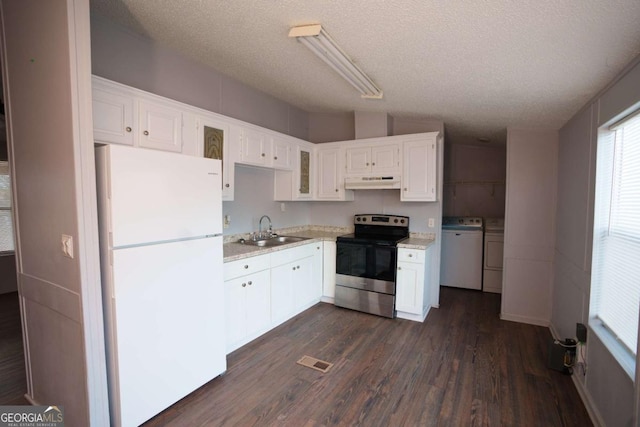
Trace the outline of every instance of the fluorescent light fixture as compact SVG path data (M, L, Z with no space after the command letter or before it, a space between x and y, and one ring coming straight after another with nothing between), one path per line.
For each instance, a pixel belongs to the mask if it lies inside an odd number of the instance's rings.
M308 48L316 55L326 63L357 90L361 93L363 98L368 98L381 99L383 96L383 92L349 57L335 42L323 28L320 24L292 27L289 33L289 37L294 37Z

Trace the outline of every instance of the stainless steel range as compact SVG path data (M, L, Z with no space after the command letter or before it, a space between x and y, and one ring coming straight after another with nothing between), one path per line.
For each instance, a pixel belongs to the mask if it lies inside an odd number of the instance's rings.
M396 270L397 252L397 243L409 237L409 218L405 216L361 214L354 216L355 233L337 238L336 278L335 305L346 308L391 318L395 316Z

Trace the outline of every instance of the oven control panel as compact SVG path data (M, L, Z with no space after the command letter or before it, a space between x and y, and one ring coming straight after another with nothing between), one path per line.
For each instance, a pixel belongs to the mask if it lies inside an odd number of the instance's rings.
M392 226L409 227L409 217L403 216L390 215L378 214L359 214L354 216L354 224L358 225L361 224L367 224L379 226Z

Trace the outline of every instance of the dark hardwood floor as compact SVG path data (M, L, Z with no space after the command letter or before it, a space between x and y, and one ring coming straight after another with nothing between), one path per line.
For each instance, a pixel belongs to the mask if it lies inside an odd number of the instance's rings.
M25 363L21 327L20 313L18 295L17 291L12 293L0 294L0 405L19 405L28 404L28 401L23 397L27 390L26 385Z
M227 372L194 392L145 424L149 426L252 426L322 426L326 425L399 426L490 426L587 426L592 425L570 377L546 368L547 352L551 336L547 328L499 320L500 296L473 291L441 288L441 308L432 310L424 324L398 319L386 319L343 309L320 303L258 339L229 355ZM305 354L335 364L327 374L295 364Z

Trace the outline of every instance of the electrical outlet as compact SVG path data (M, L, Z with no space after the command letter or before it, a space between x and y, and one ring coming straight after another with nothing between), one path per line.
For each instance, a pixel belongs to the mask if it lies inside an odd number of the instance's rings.
M285 203L281 203L280 208L281 208L281 212L285 212L286 208Z
M576 326L576 337L578 342L582 343L586 343L587 339L587 330L585 325L581 323L577 323Z
M433 218L429 218L428 221L428 227L433 228L435 225L435 219Z
M230 215L225 215L224 218L223 224L223 228L227 229L230 225L231 219Z

